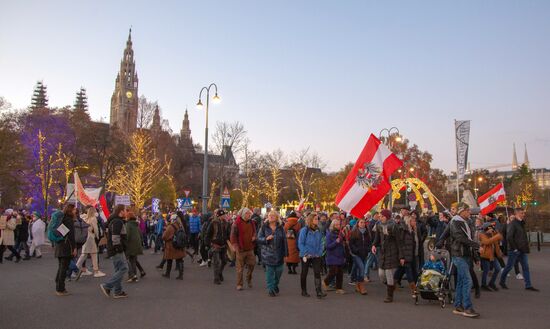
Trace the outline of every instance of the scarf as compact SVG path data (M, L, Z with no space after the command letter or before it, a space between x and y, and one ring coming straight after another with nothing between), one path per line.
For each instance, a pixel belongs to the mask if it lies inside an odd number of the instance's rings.
M472 240L472 237L470 227L468 223L462 217L458 215L455 215L451 221L455 221L463 223L465 228L463 228L464 234L465 232L468 238L468 239Z

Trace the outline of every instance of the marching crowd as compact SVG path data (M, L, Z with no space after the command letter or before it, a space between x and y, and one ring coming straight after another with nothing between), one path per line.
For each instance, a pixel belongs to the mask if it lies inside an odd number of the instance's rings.
M218 285L224 283L224 268L228 263L236 267L236 290L251 289L255 266L263 266L268 296L275 297L280 293L279 283L286 266L288 275L297 275L300 266L301 296L310 297L308 286L308 272L312 269L315 297L323 299L329 291L344 295L344 272L358 294L367 295L367 283L375 280L371 271L378 269L378 278L386 287L385 303L392 303L396 287L402 287L401 280L406 278L412 298L417 298L424 271L454 277L454 314L477 318L479 314L474 310L471 295L472 286L475 298L480 298L481 291L492 292L507 288L506 281L513 269L517 279L524 281L526 291L538 291L531 283L528 261L529 247L524 219L525 211L518 207L509 218L502 216L498 218L493 214L472 216L468 205L455 203L448 212L419 214L405 206L396 214L387 209L368 214L363 218L354 218L341 211L329 214L310 211L292 211L282 218L279 212L270 209L262 216L261 210L244 208L237 212L228 212L222 209L203 215L194 210L188 213L177 211L166 214L152 214L122 205L116 205L109 218L103 221L94 207L88 207L80 213L74 204L67 204L63 210L55 211L46 222L38 213L5 209L0 219L0 264L5 260L17 262L42 257L41 246L52 242L58 263L56 278L56 295L67 296L65 280L79 280L84 274L99 278L106 276L99 268L98 254L105 252L113 264L114 272L99 287L107 297L126 298L122 282L135 283L147 275L138 259L147 248L153 253L163 252L157 269L169 280L175 262L176 280L183 280L185 257L213 270L213 284ZM446 250L450 255L450 264L434 258L433 249ZM481 273L481 285L475 272L479 264ZM91 272L86 263L89 257L91 261ZM6 249L10 254L4 258Z

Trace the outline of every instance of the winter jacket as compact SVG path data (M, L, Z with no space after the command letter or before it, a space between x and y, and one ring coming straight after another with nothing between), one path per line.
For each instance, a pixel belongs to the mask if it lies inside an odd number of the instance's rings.
M14 231L16 228L16 221L15 217L11 216L9 216L9 217L6 221L6 228L1 230L0 235L0 245L8 246L12 246L15 244Z
M352 254L359 257L364 261L367 257L370 251L372 246L372 241L370 231L365 226L365 232L362 234L357 226L352 232L350 238L349 243L350 249Z
M269 266L275 266L282 265L286 256L288 255L288 247L285 232L283 226L278 224L274 232L271 228L267 223L262 226L258 233L258 237L257 242L261 249L261 255L262 263ZM274 238L268 241L267 237L273 234Z
M508 224L507 229L507 240L509 247L508 251L518 250L523 253L529 253L530 251L529 243L525 229L525 221L513 220Z
M227 241L229 240L231 227L229 223L225 221L222 222L219 218L213 219L208 227L205 238L206 245L218 248L227 248Z
M398 268L400 265L399 258L400 260L399 236L400 234L398 224L391 220L386 223L387 229L387 234L384 234L383 224L380 222L375 227L375 239L373 244L380 250L379 260L379 267L385 270Z
M313 230L306 226L301 229L299 234L298 245L300 257L308 256L309 257L320 257L324 254L323 237L321 232L319 229Z
M163 218L161 217L159 217L157 223L155 227L155 234L160 236L161 235L163 234L164 230L165 222Z
M26 243L29 238L29 223L27 219L23 216L22 216L20 225L18 225L19 232L17 237L17 241Z
M135 218L134 218L127 221L126 226L126 250L125 252L126 256L135 256L143 254L143 250L142 235L137 222Z
M62 220L62 224L67 227L69 231L65 236L64 240L58 241L60 242L55 243L55 258L73 258L73 252L76 248L75 238L74 233L74 219L70 216L64 215Z
M326 257L326 265L334 265L339 266L344 265L346 260L345 247L345 239L341 235L340 231L333 231L331 232L327 232L326 237L326 248L327 252ZM336 241L339 239L339 242Z
M189 217L189 225L190 233L193 234L197 234L201 232L201 221L200 216L196 215L195 215Z
M45 242L45 235L46 225L42 219L38 219L33 222L31 229L32 239L35 244L35 245L40 246L44 244Z
M466 225L470 225L467 222L463 221L459 215L456 215L451 221L449 225L449 231L451 242L451 255L454 257L476 257L476 252L480 245L477 242L473 241L472 237L476 231L470 227L471 236L468 238Z
M124 220L115 214L113 214L108 221L108 230L107 247L108 255L111 257L117 254L125 252L126 232L126 226Z
M480 246L480 258L492 261L495 259L495 255L498 258L502 258L502 253L499 245L499 241L502 240L502 235L498 233L494 234L495 235L482 232L479 235L481 248Z
M179 249L175 248L172 242L175 234L182 226L185 230L185 226L180 222L176 221L176 222L172 223L166 227L166 229L163 234L162 238L165 243L164 258L168 260L183 259L186 255L186 249Z
M288 255L285 259L285 263L296 264L300 262L300 258L298 246L299 234L302 226L298 222L298 218L293 217L287 219L287 221L284 226L285 233L287 237ZM288 237L294 235L294 238ZM289 235L289 229L291 232ZM291 234L293 230L294 234Z

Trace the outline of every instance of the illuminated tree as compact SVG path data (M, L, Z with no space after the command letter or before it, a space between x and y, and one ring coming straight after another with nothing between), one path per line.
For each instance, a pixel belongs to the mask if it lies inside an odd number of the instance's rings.
M311 168L320 169L324 166L319 156L315 153L311 153L309 148L305 148L296 154L290 167L293 176L293 180L296 186L296 193L299 201L301 200L305 200L312 190L312 187L319 178Z
M279 197L282 190L282 170L285 165L285 158L283 153L281 150L277 150L263 155L261 161L261 169L262 173L261 177L261 181L263 193L274 208L278 203Z
M155 150L151 146L151 138L148 133L142 130L138 130L131 135L129 140L130 152L127 162L121 165L115 170L115 174L111 177L107 183L107 189L120 195L129 195L132 201L138 208L142 208L147 200L152 197L153 188L157 182L166 172L166 165L157 158Z
M526 207L533 201L536 193L536 184L532 173L527 166L524 164L518 168L518 169L513 175L511 179L510 193L515 199L517 206L521 206Z

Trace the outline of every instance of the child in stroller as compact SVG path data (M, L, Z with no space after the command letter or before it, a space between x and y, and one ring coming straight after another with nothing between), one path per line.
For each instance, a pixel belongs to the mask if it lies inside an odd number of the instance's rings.
M422 272L418 279L417 286L417 292L415 300L415 304L418 304L418 298L421 297L427 300L438 300L443 308L446 306L447 298L450 303L452 299L452 294L450 290L450 270L448 270L451 265L448 251L444 250L436 250L429 253L429 256L422 269Z

